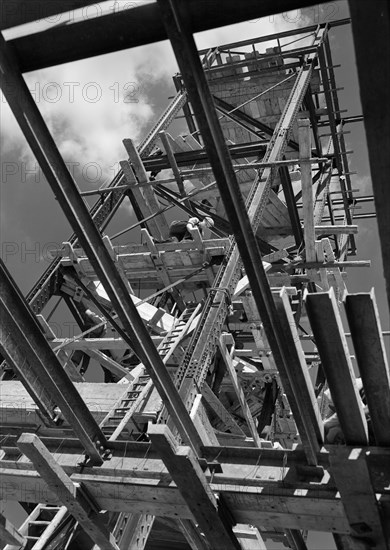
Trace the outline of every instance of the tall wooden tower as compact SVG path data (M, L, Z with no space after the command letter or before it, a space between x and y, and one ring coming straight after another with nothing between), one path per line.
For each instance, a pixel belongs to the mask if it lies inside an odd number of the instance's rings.
M271 13L271 2L207 2L160 0L133 8L128 18L126 10L1 42L1 87L32 151L75 233L54 253L51 265L24 299L4 261L1 265L1 306L2 402L0 459L2 499L21 503L29 516L18 530L2 516L0 534L5 550L145 549L260 550L271 540L294 550L306 550L308 530L332 532L338 550L389 549L390 492L390 388L388 367L374 292L348 294L347 269L366 267L370 261L355 259L359 235L354 210L359 198L353 187L344 135L345 127L364 118L344 116L338 98L329 36L333 27L349 25L347 19L196 51L193 32ZM23 80L23 72L169 37L181 72L174 77L177 94L139 145L125 135L121 170L107 187L81 193L67 168ZM50 310L60 297L79 327L74 338L59 338L50 327ZM129 198L133 213L132 225L113 235L109 226L124 198ZM9 11L2 30L34 19L27 10ZM41 3L45 15L91 3L75 0L67 5ZM105 382L85 382L85 374L103 369ZM185 120L186 130L177 136L171 123ZM89 210L83 195L97 194L97 203ZM148 33L139 34L140 22L148 22ZM378 218L382 240L384 226L382 212ZM384 189L374 182L374 190L380 197ZM84 37L76 50L75 37Z

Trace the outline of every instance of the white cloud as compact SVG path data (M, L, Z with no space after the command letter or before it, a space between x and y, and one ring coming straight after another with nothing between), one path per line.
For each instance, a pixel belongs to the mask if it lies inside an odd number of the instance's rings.
M175 69L173 59L169 62L169 51L167 43L164 48L153 45L146 48L140 48L59 66L28 74L25 78L29 88L61 152L67 161L85 163L98 162L106 174L112 172L111 167L126 156L121 139L130 138L137 142L142 138L153 117L157 114L148 99L148 90L164 78L170 78ZM3 134L3 153L6 154L16 147L20 149L20 160L27 161L34 159L22 135L4 98L2 98L1 110Z

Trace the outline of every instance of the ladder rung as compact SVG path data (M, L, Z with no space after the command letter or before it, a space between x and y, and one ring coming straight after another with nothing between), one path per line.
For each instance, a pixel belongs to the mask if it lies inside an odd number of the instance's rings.
M131 399L133 400L129 400L125 403L123 403L122 409L126 409L130 408L131 404L132 404L137 400L135 399Z
M33 521L29 521L29 525L47 525L51 523L51 521L43 520L31 520Z

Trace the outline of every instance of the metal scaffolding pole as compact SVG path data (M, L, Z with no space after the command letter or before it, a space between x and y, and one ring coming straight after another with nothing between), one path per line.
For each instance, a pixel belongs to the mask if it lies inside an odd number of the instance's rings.
M0 260L0 303L2 313L0 317L0 350L20 375L21 380L45 416L54 423L58 416L58 407L82 443L88 455L95 464L103 463L102 455L107 448L107 440L53 351L42 332L34 316L28 307L7 270L2 260Z

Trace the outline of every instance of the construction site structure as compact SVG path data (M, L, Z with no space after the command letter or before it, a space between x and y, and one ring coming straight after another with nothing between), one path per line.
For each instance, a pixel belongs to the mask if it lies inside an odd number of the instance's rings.
M386 277L389 290L388 198L389 155L378 142L390 144L390 128L367 99L369 93L383 97L383 80L389 73L389 5L382 1L366 7L356 0L350 3L364 115L346 117L339 103L330 39L333 27L349 27L351 20L339 20L196 51L193 33L273 13L272 2L161 0L136 7L1 41L0 65L2 92L74 232L53 255L53 261L25 298L1 260L0 299L1 404L0 485L2 500L19 502L29 516L18 529L3 515L0 522L0 539L5 550L164 550L264 550L270 540L296 550L306 550L308 531L332 532L337 550L390 549L390 377L375 293L348 293L347 268L368 268L370 260L355 260L358 238L359 201L374 200ZM126 135L119 172L107 187L81 192L69 172L22 76L25 72L165 39L169 37L181 72L173 77L177 94L139 145ZM374 196L366 197L355 192L345 137L347 125L364 122L367 132ZM80 328L76 336L64 339L53 332L49 320L60 298ZM37 19L21 0L16 11L8 0L1 31ZM71 0L61 3L38 2L40 18L92 4L84 0ZM131 200L133 224L112 235L110 224L124 199ZM361 44L362 27L368 39L382 49L380 73L374 53ZM104 382L86 382L85 373L103 368ZM282 0L279 10L305 7L312 2ZM187 130L176 135L172 129L179 120ZM89 209L86 196L97 195L97 203ZM132 235L122 245L116 242L121 235Z

